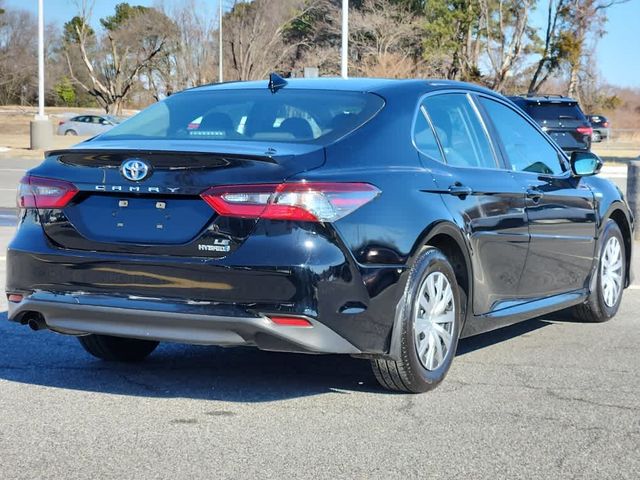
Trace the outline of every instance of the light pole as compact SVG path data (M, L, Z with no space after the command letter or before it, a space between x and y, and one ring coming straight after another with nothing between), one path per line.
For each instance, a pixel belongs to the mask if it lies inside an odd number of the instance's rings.
M222 41L223 37L222 30L223 3L223 0L219 0L219 82L222 83L223 81L223 45Z
M35 119L46 120L47 118L44 112L44 23L43 4L43 0L38 0L38 98L39 102L38 109L38 113Z
M51 147L53 139L53 130L52 125L44 111L45 101L44 76L45 72L44 59L44 21L43 0L38 0L38 111L30 125L30 145L31 149L42 149Z
M341 56L341 76L346 79L348 76L348 37L349 33L348 24L348 12L349 4L348 0L342 0L342 33Z

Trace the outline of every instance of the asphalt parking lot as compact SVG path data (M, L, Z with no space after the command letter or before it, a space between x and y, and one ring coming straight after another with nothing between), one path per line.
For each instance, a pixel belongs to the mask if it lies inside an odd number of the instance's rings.
M74 339L6 323L6 312L0 316L0 479L151 478L590 478L640 479L640 290L635 286L627 290L618 317L605 324L579 324L562 317L536 319L461 342L450 374L441 388L424 395L390 394L379 389L366 361L346 357L279 354L249 350L163 344L144 364L128 365L102 363L87 356ZM0 169L0 208L13 196L11 184L22 172ZM13 232L12 226L1 226L0 241L2 252ZM0 287L4 288L5 255L0 252ZM612 177L622 185L624 178Z

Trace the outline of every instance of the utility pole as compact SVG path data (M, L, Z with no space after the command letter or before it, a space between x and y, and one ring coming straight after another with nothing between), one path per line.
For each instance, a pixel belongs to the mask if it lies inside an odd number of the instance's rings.
M35 116L30 125L30 143L31 149L40 149L49 148L53 141L53 128L51 123L45 113L44 109L45 103L44 74L45 76L44 65L44 13L43 0L38 0L38 112Z
M349 33L348 22L348 12L349 4L348 0L342 0L342 34L341 57L341 76L346 79L348 76L348 37Z
M223 39L222 28L223 6L223 0L219 0L219 82L222 83L224 78L223 73Z

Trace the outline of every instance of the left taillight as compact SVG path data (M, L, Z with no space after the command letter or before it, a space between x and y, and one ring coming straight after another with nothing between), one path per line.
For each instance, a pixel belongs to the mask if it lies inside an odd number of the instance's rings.
M212 187L201 194L202 198L220 215L233 217L320 222L332 222L344 217L374 199L380 194L380 190L370 184L364 183L295 182L297 183L243 185L218 186Z
M55 209L64 208L78 192L78 189L71 183L61 180L30 176L26 176L20 181L17 192L17 207L22 208Z

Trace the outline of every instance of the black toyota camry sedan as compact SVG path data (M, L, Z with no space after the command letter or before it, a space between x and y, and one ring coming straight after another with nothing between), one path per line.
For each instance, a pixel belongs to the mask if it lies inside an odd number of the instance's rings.
M570 158L521 110L501 95L473 85L444 81L356 79L285 80L273 75L269 81L243 82L200 87L172 95L107 132L67 150L53 151L21 180L18 193L20 224L7 252L9 320L33 327L76 336L88 353L105 360L136 361L145 358L163 341L206 345L249 346L274 351L345 354L370 359L376 378L387 389L421 393L440 384L452 363L459 339L569 307L580 321L601 322L614 317L629 279L633 220L618 188L597 175L602 161L590 152L574 152Z

